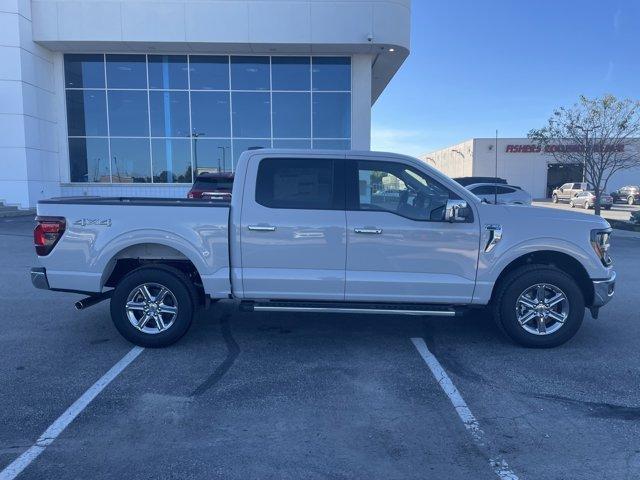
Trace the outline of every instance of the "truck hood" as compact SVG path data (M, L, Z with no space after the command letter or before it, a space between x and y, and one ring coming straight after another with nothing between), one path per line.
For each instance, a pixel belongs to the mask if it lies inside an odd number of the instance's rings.
M524 230L542 231L539 236L555 236L569 234L587 230L610 227L609 223L601 217L593 214L569 211L546 207L513 205L502 205L480 204L479 209L482 223L499 223L521 225Z

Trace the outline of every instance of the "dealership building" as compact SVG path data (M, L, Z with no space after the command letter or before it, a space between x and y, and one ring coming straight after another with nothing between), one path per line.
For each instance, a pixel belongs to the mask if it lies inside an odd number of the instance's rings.
M208 171L233 171L241 151L256 147L370 149L371 107L409 53L410 0L279 0L212 1L208 0L132 1L9 0L1 2L0 28L0 203L32 208L39 199L63 195L148 196L184 196L197 173Z
M496 145L496 138L474 138L434 152L421 155L420 158L451 177L466 177L470 176L499 177L506 179L508 183L519 186L531 193L534 199L548 198L554 188L565 183L582 181L582 166L578 164L562 164L553 158L552 149L563 148L560 142L542 148L526 138L499 138ZM640 185L640 168L614 173L607 186L607 190L611 191L626 185ZM640 149L640 139L634 139L625 149Z

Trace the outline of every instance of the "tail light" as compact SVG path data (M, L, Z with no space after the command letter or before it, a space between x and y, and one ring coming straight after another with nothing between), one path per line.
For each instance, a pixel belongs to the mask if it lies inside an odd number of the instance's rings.
M50 253L64 233L66 225L66 220L62 217L48 217L38 216L36 219L37 224L34 230L34 243L37 255L40 256L45 256Z

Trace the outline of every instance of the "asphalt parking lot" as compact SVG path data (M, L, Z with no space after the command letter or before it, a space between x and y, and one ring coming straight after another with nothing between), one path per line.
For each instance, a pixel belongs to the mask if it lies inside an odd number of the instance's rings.
M617 294L595 322L587 314L582 329L570 343L550 351L519 348L504 338L486 315L476 314L454 319L266 313L244 315L229 302L200 313L189 333L175 346L162 350L144 350L121 371L19 475L20 479L112 478L349 479L640 479L640 315L637 308L640 288L640 237L614 234L612 251L618 273ZM0 220L0 301L2 305L2 332L0 340L0 473L22 455L88 388L133 349L112 327L107 302L77 313L72 305L79 296L33 290L27 270L34 264L30 217ZM433 375L411 339L423 339L481 428L481 441L464 425L446 393L447 383ZM496 460L508 464L509 470L492 467Z

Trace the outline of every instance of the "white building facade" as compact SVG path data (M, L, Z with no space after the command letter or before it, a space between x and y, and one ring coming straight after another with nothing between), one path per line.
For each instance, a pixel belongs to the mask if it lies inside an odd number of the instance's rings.
M370 109L409 53L410 0L257 0L213 1L209 0L133 1L99 0L3 0L0 16L0 202L25 208L33 206L39 199L63 195L158 196L184 196L196 174L203 171L232 171L241 152L255 147L370 149Z
M536 145L526 138L499 138L496 145L496 138L473 138L452 146L430 153L421 155L420 158L452 178L473 176L498 177L506 179L508 183L519 186L531 193L534 199L549 198L553 188L569 182L582 182L582 165L564 165L557 162L551 153ZM640 185L640 168L615 173L607 185L607 191L611 191L626 185ZM640 149L640 139L636 139L632 144L625 148ZM551 144L547 149L555 147Z

